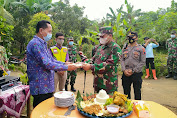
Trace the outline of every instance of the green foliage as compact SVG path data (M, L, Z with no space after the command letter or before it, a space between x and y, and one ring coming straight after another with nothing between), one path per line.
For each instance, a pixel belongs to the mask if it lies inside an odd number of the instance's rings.
M167 13L159 18L156 22L155 29L155 36L154 36L157 40L163 42L161 41L166 41L169 37L172 30L177 29L177 13L170 12L168 13Z
M76 103L78 108L81 109L82 109L81 105L80 104L81 100L82 102L83 100L81 96L80 91L77 92L76 100L77 102Z
M73 36L73 32L76 32L78 34L83 34L85 33L85 29L90 26L90 22L87 18L83 17L83 13L84 7L79 7L76 3L75 5L71 7L69 3L70 2L65 2L65 3L61 0L58 2L54 3L54 5L55 7L48 12L52 15L52 19L56 24L57 22L57 26L59 30L59 31L65 33L66 36L71 36L75 38L73 39L77 39L78 37Z
M7 24L13 25L14 23L14 19L11 13L8 11L10 6L10 3L14 1L15 0L0 0L0 16L4 17L6 19L6 23L9 23Z
M93 46L90 44L84 43L82 46L82 50L83 52L87 57L89 60L91 57L91 55Z
M38 13L33 16L31 20L28 24L28 28L25 29L25 34L24 35L28 41L29 42L33 37L36 33L35 34L36 28L36 26L38 22L42 20L46 20L50 22L52 26L52 29L53 39L56 33L56 23L55 23L50 19L51 18L44 13L42 12L40 13Z
M107 102L102 106L106 106L109 105L113 103L113 98L109 98L105 101Z
M20 74L20 80L22 83L23 84L28 85L28 78L27 73L23 74Z
M2 43L2 44L6 49L7 52L12 52L10 51L11 41L13 41L14 40L12 36L13 31L14 27L12 25L8 25L6 22L6 19L1 16L0 17L0 35Z
M9 64L8 67L9 69L15 71L15 65L13 64Z
M131 100L127 100L126 104L128 112L132 111L133 109L133 104Z

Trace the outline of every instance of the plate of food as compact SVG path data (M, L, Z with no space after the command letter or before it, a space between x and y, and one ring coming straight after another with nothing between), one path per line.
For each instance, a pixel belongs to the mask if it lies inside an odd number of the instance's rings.
M133 110L133 104L130 99L129 101L127 98L127 95L122 94L116 91L115 91L113 95L107 95L106 91L102 90L100 90L98 94L88 95L81 97L80 93L78 92L76 99L77 108L79 112L87 117L92 118L125 118L132 114Z

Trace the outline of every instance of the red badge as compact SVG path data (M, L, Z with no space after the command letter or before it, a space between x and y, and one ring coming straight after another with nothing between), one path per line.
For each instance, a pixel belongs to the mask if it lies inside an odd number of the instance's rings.
M58 54L58 53L57 49L53 49L54 54Z
M63 52L67 52L67 49L63 49Z

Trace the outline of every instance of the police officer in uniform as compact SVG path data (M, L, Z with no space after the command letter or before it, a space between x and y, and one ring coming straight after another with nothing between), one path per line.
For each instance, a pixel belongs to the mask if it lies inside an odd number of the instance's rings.
M54 58L58 61L64 62L68 62L69 60L69 55L67 49L67 47L62 46L64 42L64 37L63 33L56 33L55 37L56 37L55 39L57 43L56 45L50 48L50 50ZM67 77L67 71L56 71L55 74L54 78L55 82L55 91L56 91L58 84L59 86L59 91L60 91L64 90L65 84Z
M142 69L145 64L146 60L146 57L145 48L141 45L137 43L138 38L138 34L136 32L132 32L127 36L129 43L125 44L122 51L121 67L123 72L122 79L122 83L124 91L124 94L128 95L129 100L131 97L130 93L131 89L131 84L133 83L134 92L135 96L135 100L141 100L141 92L142 82L142 78L141 78L143 74L142 73Z

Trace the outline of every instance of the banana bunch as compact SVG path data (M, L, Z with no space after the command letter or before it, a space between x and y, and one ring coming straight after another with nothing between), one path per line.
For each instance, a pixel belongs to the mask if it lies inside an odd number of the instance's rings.
M127 100L127 95L122 94L119 92L115 91L113 97L113 103L120 106L123 106Z
M6 71L4 69L3 74L3 76L8 75Z

